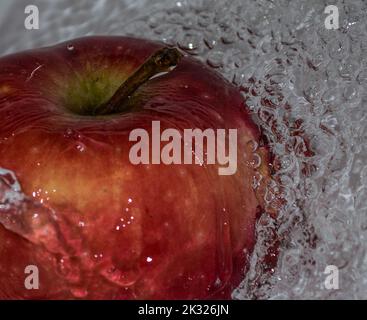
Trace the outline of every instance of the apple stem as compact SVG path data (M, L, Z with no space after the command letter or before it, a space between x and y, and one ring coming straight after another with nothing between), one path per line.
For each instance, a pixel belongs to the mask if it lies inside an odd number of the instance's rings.
M177 65L183 56L177 48L164 47L158 50L154 53L126 80L122 84L107 102L97 107L94 111L94 115L104 115L124 112L128 111L129 107L126 103L137 89L157 74L170 71L171 68Z

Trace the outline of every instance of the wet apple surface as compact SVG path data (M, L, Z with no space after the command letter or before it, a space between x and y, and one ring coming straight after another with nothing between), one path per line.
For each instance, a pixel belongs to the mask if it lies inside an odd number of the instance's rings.
M160 43L122 37L88 37L51 47L14 54L0 59L0 166L15 174L1 175L1 194L4 200L0 209L0 298L63 299L75 298L96 299L177 299L230 298L230 293L243 277L255 240L255 216L264 206L264 193L270 173L267 148L261 145L259 128L252 122L239 91L216 73L191 57L184 56L173 70L141 84L129 97L129 109L119 113L95 114L95 109L108 101L125 81L155 52L163 47ZM138 127L151 132L152 121L160 121L161 129L173 128L181 132L185 129L236 129L238 133L238 168L234 175L218 175L218 165L169 165L159 164L133 165L129 158L129 133ZM40 290L27 290L24 285L24 268L32 264L39 268Z

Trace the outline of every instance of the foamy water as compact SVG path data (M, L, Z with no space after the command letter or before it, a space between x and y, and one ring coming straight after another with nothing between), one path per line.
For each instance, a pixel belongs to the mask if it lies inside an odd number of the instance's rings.
M45 0L33 1L40 9L40 31L24 31L24 7L29 2L20 0L11 2L9 10L0 20L0 54L51 44L81 36L95 34L131 35L164 41L169 44L174 44L216 69L237 86L241 88L255 119L261 126L273 149L278 178L287 204L275 222L280 243L280 255L278 263L272 274L262 272L264 267L259 261L269 245L269 233L274 222L265 216L260 219L257 230L259 240L252 258L250 270L242 284L233 294L235 299L261 298L300 299L367 298L367 163L367 37L367 4L360 0L335 2L340 12L340 29L328 30L324 26L326 1L317 0L271 1L262 0L194 1L103 0L83 1L60 0L51 2ZM339 290L327 290L324 285L325 277L324 271L327 264L339 267Z

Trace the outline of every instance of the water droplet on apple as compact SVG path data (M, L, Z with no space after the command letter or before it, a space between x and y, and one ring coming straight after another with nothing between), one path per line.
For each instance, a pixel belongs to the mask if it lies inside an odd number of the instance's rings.
M215 287L220 287L222 284L222 280L219 278L217 278L214 284Z
M103 259L103 253L96 253L98 254L94 254L93 257L95 260L99 260Z
M73 45L72 44L68 44L67 46L67 50L69 51L73 51L75 49Z
M85 144L84 144L80 142L79 141L76 145L76 149L80 152L84 152L86 149L86 148Z
M81 138L81 134L76 130L69 128L67 129L66 129L64 133L64 137L70 139L79 140Z
M110 264L104 268L100 271L100 275L111 283L124 288L134 285L134 284L137 280L138 279L140 274L139 270L121 270L114 265L115 264Z
M247 143L249 147L250 147L252 152L255 152L258 148L259 145L258 142L257 142L253 140L252 140Z
M252 187L253 189L257 189L260 185L263 178L263 176L258 172L257 171L253 177L252 183Z
M65 132L64 136L67 137L71 137L73 134L73 130L69 128L65 130Z
M250 163L251 166L256 169L257 168L259 168L262 162L262 160L259 154L255 153L253 153L253 155L252 159Z

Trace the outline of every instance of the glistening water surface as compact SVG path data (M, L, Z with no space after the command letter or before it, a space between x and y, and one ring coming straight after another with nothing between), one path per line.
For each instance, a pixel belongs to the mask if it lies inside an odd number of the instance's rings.
M241 89L255 120L260 124L271 145L275 155L274 163L287 205L277 218L277 237L280 241L280 255L278 263L272 274L262 272L264 267L259 261L268 247L273 221L264 216L260 218L257 228L258 242L252 257L250 270L242 284L232 295L236 299L259 298L301 299L314 298L330 299L337 298L367 298L367 160L367 37L367 3L361 0L335 1L340 13L339 30L326 30L324 9L330 3L322 0L287 0L156 1L122 1L112 0L82 1L60 0L51 2L44 0L33 1L40 9L41 22L39 31L25 31L23 26L25 1L20 0L12 2L9 13L0 23L0 54L51 44L89 34L131 35L159 40L178 46L216 69ZM339 267L339 290L326 290L324 283L326 276L323 271L328 264Z

